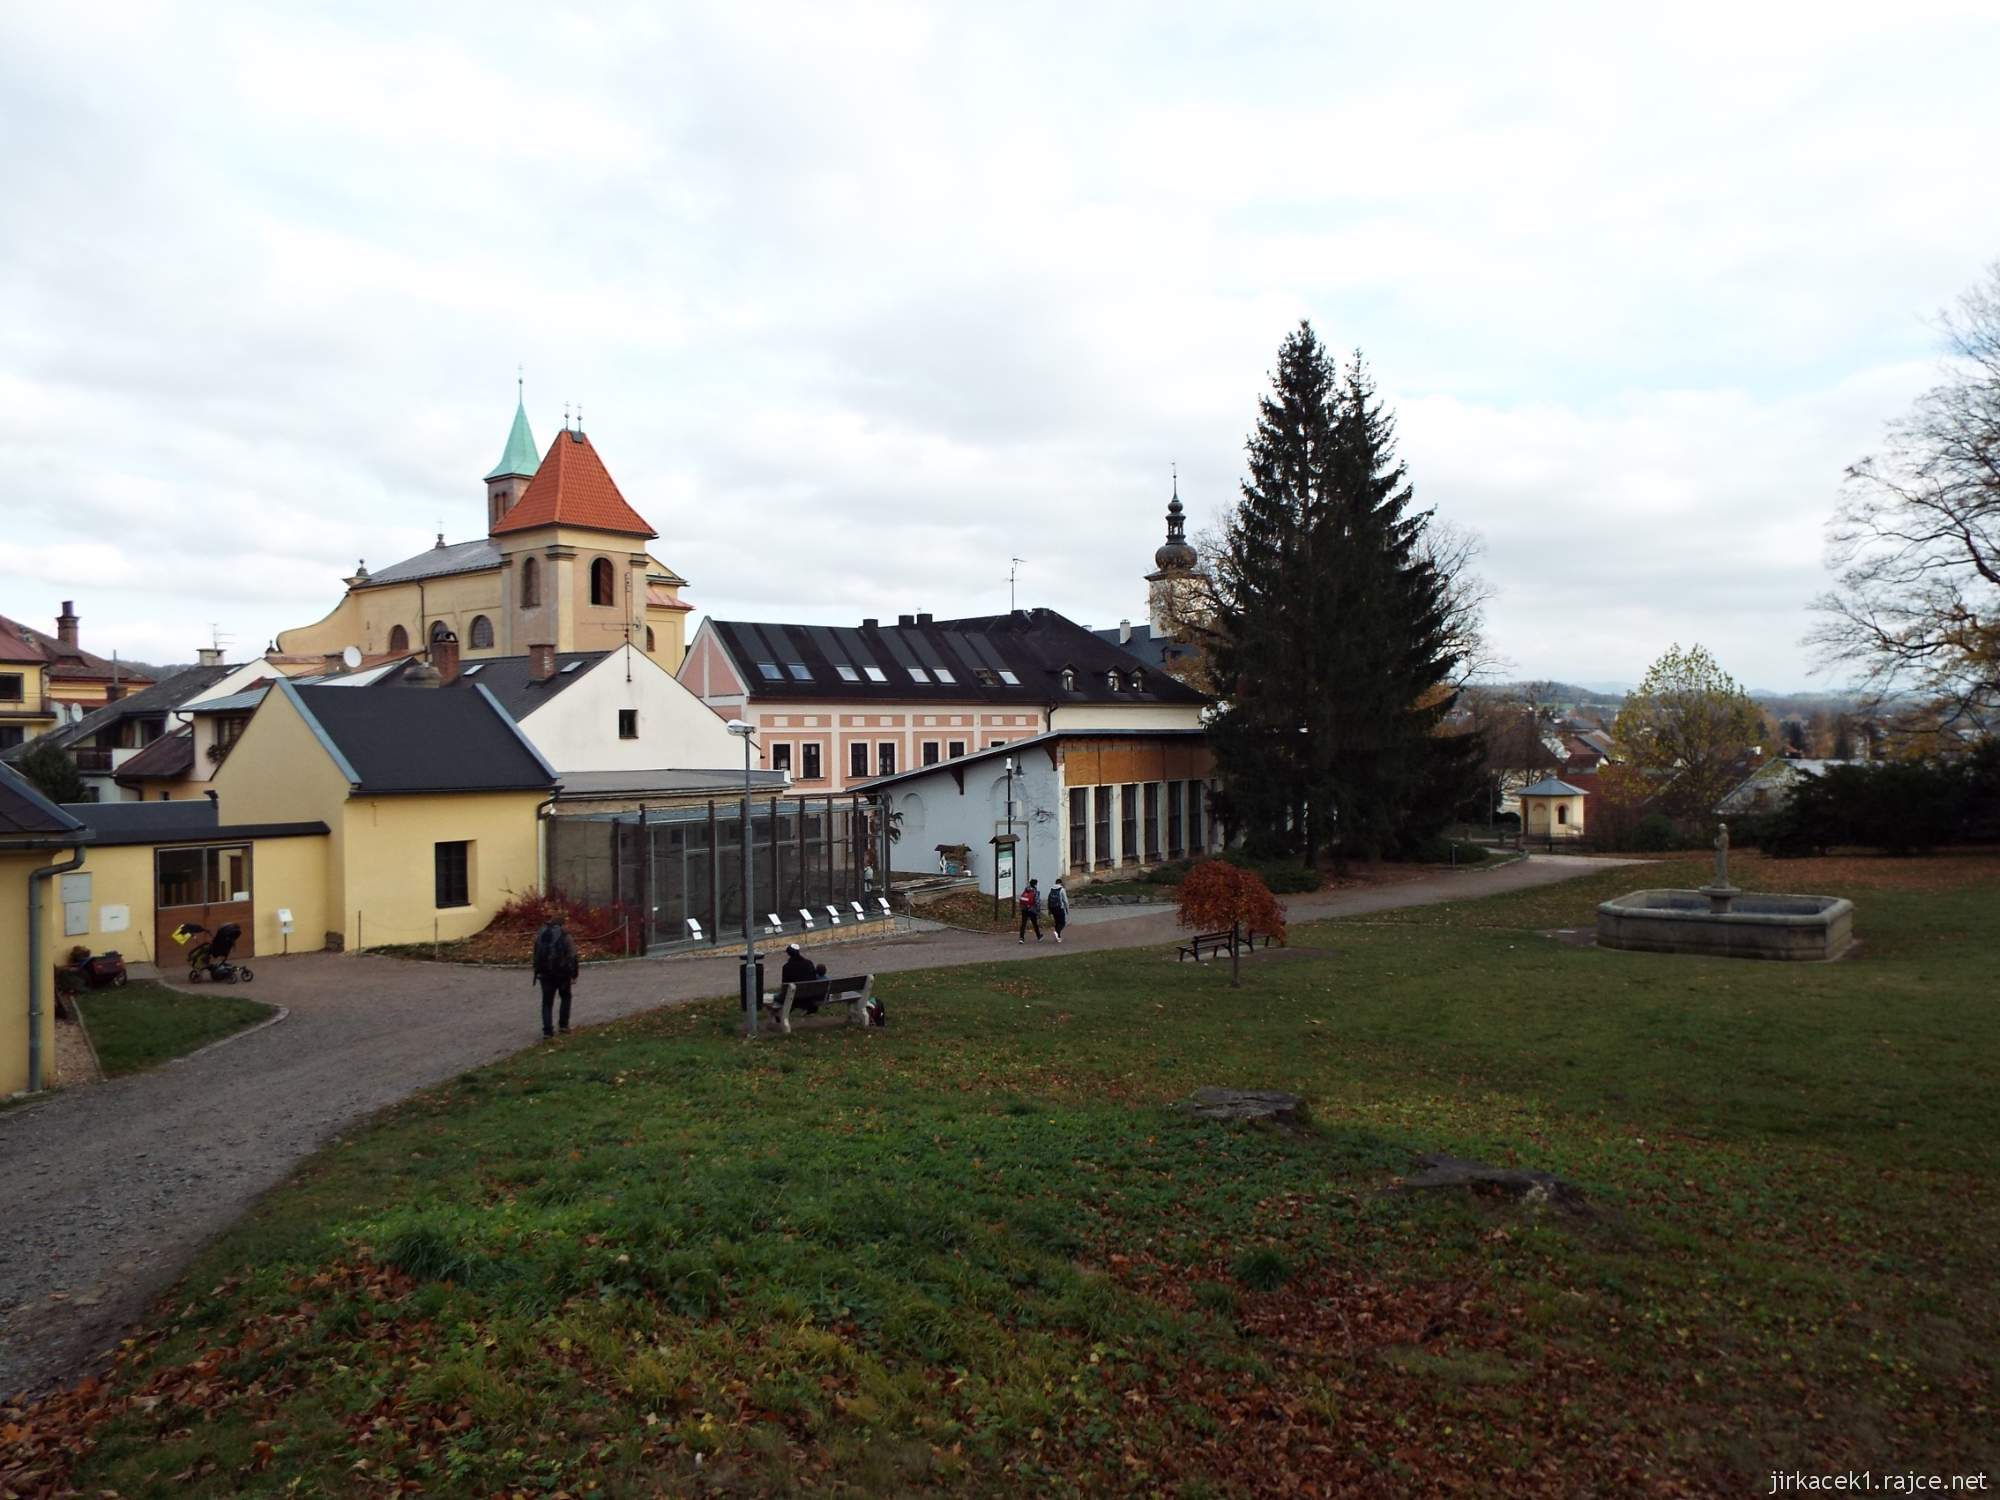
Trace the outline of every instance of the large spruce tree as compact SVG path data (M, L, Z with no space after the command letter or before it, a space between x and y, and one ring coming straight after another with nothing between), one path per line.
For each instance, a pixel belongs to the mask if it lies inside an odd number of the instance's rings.
M1342 857L1392 852L1434 834L1464 795L1480 750L1471 736L1442 737L1435 730L1452 703L1449 580L1440 576L1422 544L1431 513L1417 510L1406 468L1394 452L1394 420L1379 398L1359 353L1340 371L1307 323L1286 338L1248 448L1249 468L1219 571L1218 685L1226 697L1213 734L1226 815L1257 852L1294 851L1309 861L1331 842Z

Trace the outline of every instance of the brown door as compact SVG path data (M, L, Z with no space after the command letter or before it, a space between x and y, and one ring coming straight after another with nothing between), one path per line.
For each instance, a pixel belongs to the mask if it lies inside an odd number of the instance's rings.
M155 857L155 961L166 971L185 967L187 950L205 938L198 936L185 945L174 942L173 932L184 923L200 924L210 936L226 923L238 923L243 931L232 951L232 958L254 957L254 901L250 846L243 844L159 849Z

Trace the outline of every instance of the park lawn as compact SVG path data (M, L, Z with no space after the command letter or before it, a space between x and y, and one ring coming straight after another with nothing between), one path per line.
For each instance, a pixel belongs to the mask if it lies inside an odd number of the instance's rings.
M77 997L79 1012L106 1077L113 1077L143 1069L185 1054L273 1015L274 1006L219 990L194 995L148 981L133 981L119 988L87 991Z
M23 1469L53 1465L85 1493L726 1493L952 1494L1767 1493L1772 1469L1969 1471L1993 1466L2000 1089L1993 956L2000 933L2000 858L1891 862L1737 860L1740 884L1853 895L1865 952L1845 964L1783 965L1599 951L1545 933L1587 926L1594 900L1634 884L1696 884L1698 863L1658 863L1529 893L1294 929L1292 946L1247 957L1240 991L1222 966L1176 965L1167 949L887 977L887 1030L832 1029L746 1046L721 1003L633 1019L520 1055L414 1100L318 1156L202 1260L101 1385L8 1414ZM1420 1151L1552 1170L1589 1194L1588 1215L1455 1195L1384 1193ZM1199 1124L1167 1106L1203 1083L1293 1089L1308 1098L1314 1123L1300 1134Z

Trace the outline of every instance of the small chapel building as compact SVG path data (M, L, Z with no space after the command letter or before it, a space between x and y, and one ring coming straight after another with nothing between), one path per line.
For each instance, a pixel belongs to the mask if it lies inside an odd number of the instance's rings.
M372 573L363 561L346 581L346 595L323 620L279 634L274 650L283 657L337 656L353 647L364 659L426 652L433 643L455 642L461 660L524 655L538 646L565 653L609 650L629 642L672 674L685 654L685 620L692 607L679 599L685 581L646 550L657 531L623 497L580 422L569 424L539 457L523 404L519 399L501 459L483 480L488 532L476 540L448 543L440 532L435 547Z

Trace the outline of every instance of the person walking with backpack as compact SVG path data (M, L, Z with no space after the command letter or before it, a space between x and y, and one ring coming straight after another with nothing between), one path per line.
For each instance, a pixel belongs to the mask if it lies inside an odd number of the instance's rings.
M551 913L537 934L534 945L531 982L540 983L542 1031L545 1039L556 1035L552 1025L553 1000L560 993L560 1029L563 1034L569 1033L573 983L579 973L579 962L574 945L559 914Z
M1069 919L1069 900L1063 882L1059 877L1054 883L1047 899L1047 909L1051 919L1055 940L1060 944L1063 940L1063 932Z
M1019 899L1020 923L1017 941L1024 944L1026 931L1032 925L1038 940L1042 940L1043 935L1040 922L1041 899L1037 880L1031 879Z

